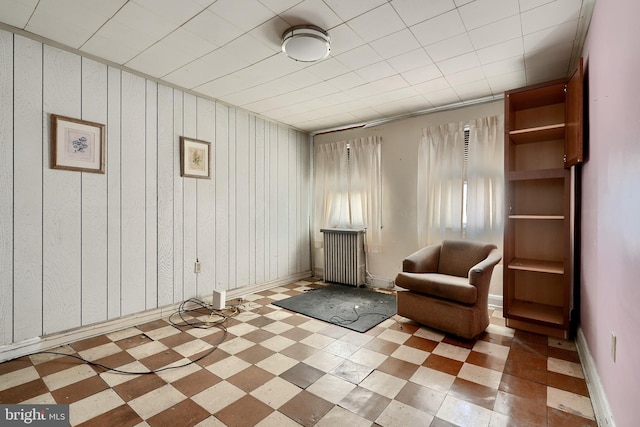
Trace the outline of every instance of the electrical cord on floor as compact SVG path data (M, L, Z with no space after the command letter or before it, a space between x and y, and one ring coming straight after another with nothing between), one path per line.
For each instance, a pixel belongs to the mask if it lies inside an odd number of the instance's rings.
M354 305L353 310L356 315L356 319L346 319L339 315L335 315L329 318L329 322L338 325L349 325L354 323L358 321L362 316L375 315L387 317L390 316L386 313L380 313L372 312L358 313L357 308L359 307Z
M49 354L74 358L80 360L89 365L98 367L108 371L130 375L142 375L151 374L168 370L182 368L194 364L212 354L226 338L228 333L225 324L226 320L237 315L240 311L237 306L229 306L221 310L217 309L213 309L213 306L197 299L191 298L181 303L177 310L169 318L169 323L173 326L182 331L189 328L209 329L216 327L221 329L223 333L218 343L212 345L212 348L197 358L181 365L167 366L157 369L141 371L131 371L110 367L103 364L86 359L76 355L52 351L40 351L32 354ZM209 312L200 314L209 314L207 321L196 321L185 318L185 313L198 312L198 310L205 310ZM178 323L173 320L174 316L179 316L182 322ZM189 303L195 304L195 307L189 308L184 307Z

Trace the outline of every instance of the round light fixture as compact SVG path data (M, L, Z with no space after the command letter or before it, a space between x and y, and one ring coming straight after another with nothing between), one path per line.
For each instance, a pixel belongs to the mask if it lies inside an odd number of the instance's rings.
M296 26L289 29L282 34L282 51L294 60L302 62L313 62L321 60L327 57L330 52L330 39L327 32L317 27L309 25L303 26Z

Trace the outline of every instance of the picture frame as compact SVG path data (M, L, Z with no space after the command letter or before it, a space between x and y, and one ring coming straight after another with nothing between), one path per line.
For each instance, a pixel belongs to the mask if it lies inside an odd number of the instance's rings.
M51 114L51 131L52 135L51 152L51 168L57 169L105 174L105 135L106 125L59 115Z
M181 176L186 177L209 179L211 178L211 144L212 143L182 136L180 138L180 154Z

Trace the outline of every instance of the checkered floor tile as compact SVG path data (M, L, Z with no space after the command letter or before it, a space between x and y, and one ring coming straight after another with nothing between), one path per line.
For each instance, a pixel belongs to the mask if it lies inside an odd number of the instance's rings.
M340 426L597 426L575 343L506 328L500 311L493 311L489 328L476 340L461 340L421 326L397 315L363 334L284 310L270 303L325 284L310 279L250 295L227 313L235 314L218 327L176 329L167 318L57 348L55 352L73 355L122 371L139 373L126 374L87 364L76 358L50 354L36 354L0 364L0 403L69 403L71 425L93 426ZM213 322L209 314L200 308L182 316L189 322Z

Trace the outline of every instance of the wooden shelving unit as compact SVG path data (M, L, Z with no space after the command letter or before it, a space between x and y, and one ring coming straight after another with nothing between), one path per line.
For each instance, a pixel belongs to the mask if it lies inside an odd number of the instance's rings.
M582 161L582 134L575 129L582 129L582 65L579 70L570 80L560 80L505 92L505 153L506 217L504 249L504 314L508 326L567 339L570 333L570 318L573 305L573 237L575 172L570 167Z

